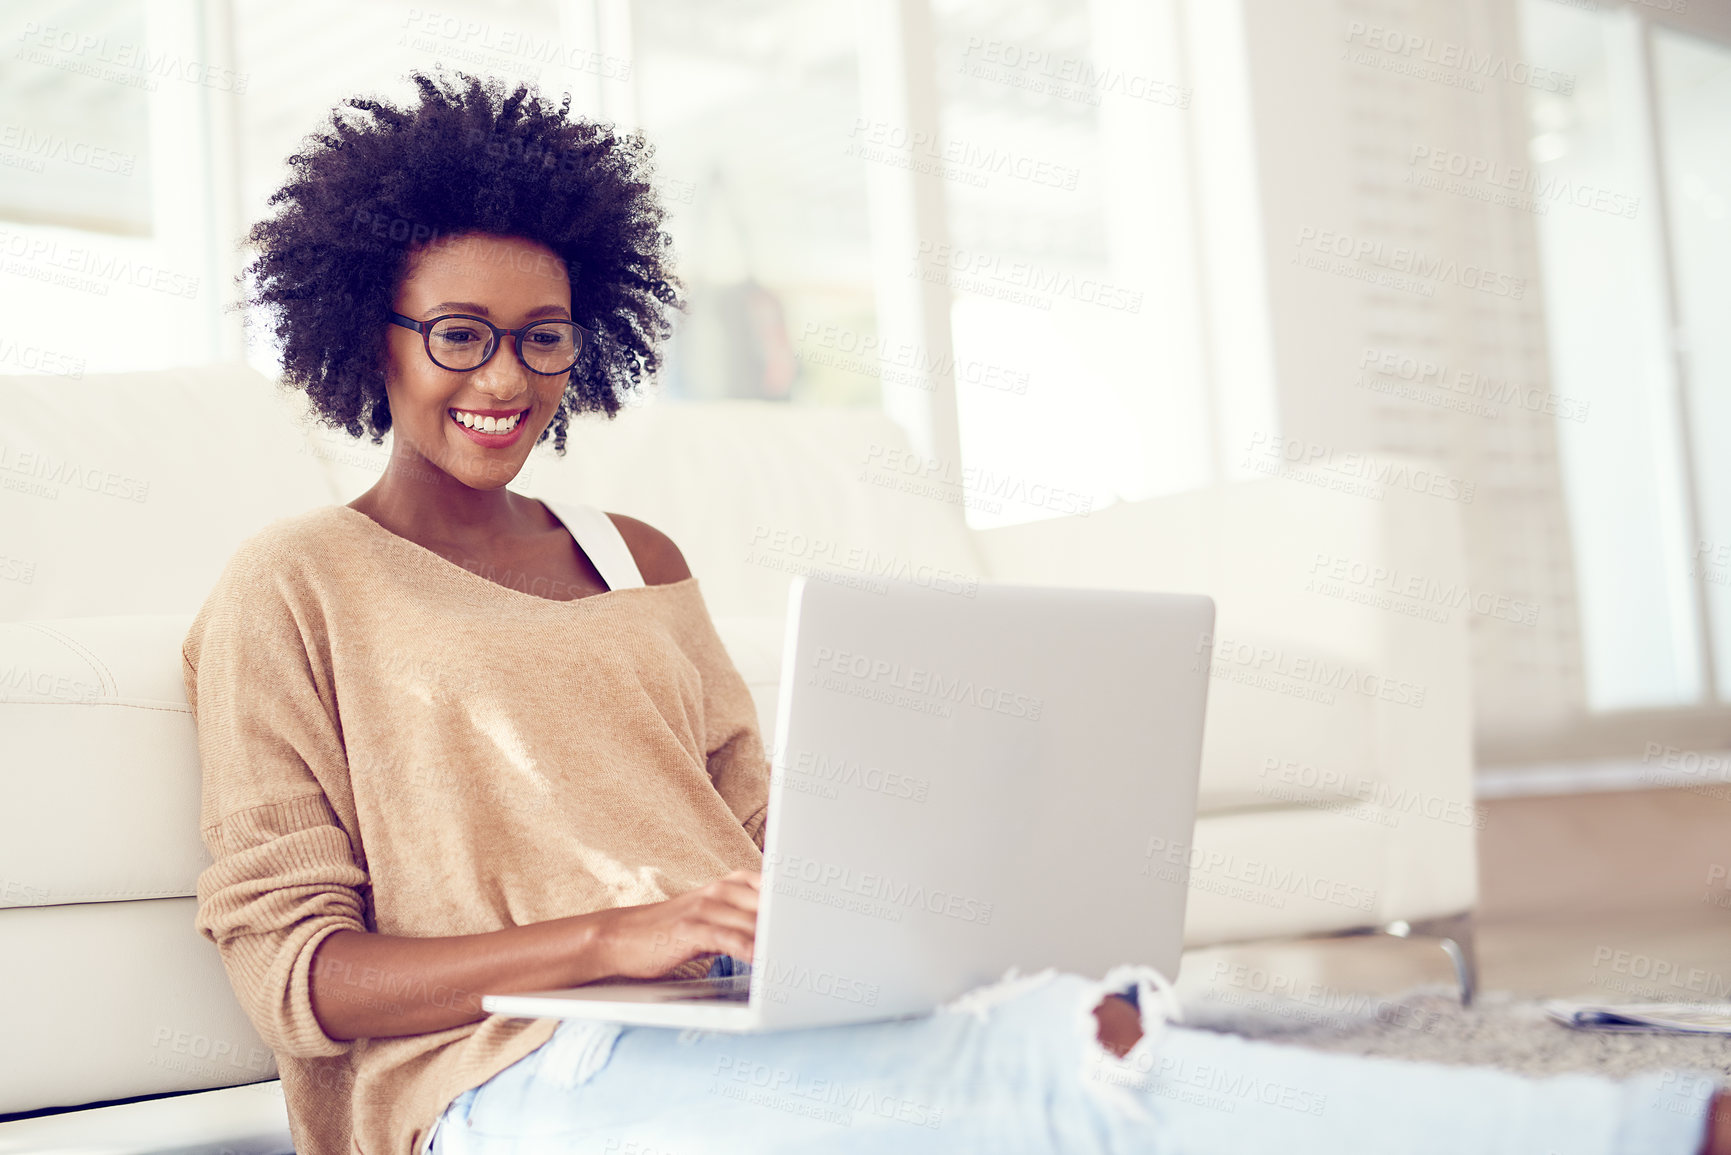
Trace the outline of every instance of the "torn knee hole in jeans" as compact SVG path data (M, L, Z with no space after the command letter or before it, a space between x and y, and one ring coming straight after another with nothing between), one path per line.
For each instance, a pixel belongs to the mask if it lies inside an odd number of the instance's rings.
M1143 1118L1148 1114L1144 1098L1137 1092L1145 1092L1154 1086L1160 1044L1168 1023L1182 1022L1182 1008L1172 984L1154 968L1125 963L1110 970L1102 980L1084 987L1077 1012L1077 1027L1082 1033L1082 1081L1089 1091L1115 1104L1124 1113ZM1093 1012L1110 995L1123 995L1128 988L1135 991L1142 1033L1122 1058L1114 1054L1098 1040L1099 1025Z
M1156 1053L1167 1022L1182 1022L1182 1009L1171 983L1153 967L1127 963L1112 968L1101 981L1083 983L1072 1017L1079 1036L1083 1083L1130 1114L1141 1115L1147 1113L1136 1092L1151 1087L1155 1078ZM1013 967L1000 980L969 991L939 1008L940 1012L972 1013L984 1022L991 1010L1052 981L1059 973L1051 968L1024 977ZM1110 995L1121 995L1133 990L1141 1024L1141 1035L1122 1058L1112 1053L1098 1040L1100 1025L1093 1011Z

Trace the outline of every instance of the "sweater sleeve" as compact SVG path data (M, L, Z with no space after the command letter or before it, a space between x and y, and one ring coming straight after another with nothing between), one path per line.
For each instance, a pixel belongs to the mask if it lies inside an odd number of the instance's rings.
M703 684L707 768L712 783L759 849L763 849L770 774L770 767L750 689L728 653L699 594L700 627L694 656Z
M305 1058L346 1054L354 1042L326 1036L311 1008L311 959L324 938L341 929L368 931L364 895L370 883L326 791L347 781L346 761L329 689L328 666L314 660L281 578L243 545L195 619L183 646L183 677L195 720L202 773L201 834L214 861L198 877L196 929L216 945L241 1006L268 1045L281 1056Z

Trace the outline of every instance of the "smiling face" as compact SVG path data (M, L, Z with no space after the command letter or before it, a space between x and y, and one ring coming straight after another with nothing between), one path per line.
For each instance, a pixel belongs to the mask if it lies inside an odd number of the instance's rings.
M391 467L419 472L430 467L472 489L500 489L517 475L540 435L551 423L570 376L566 373L547 375L532 372L516 354L516 339L506 335L485 365L467 372L443 369L428 358L422 334L395 324L388 325L386 388L394 435ZM422 248L412 257L393 303L394 311L420 322L453 312L481 316L503 330L550 318L570 319L570 286L565 263L548 247L521 238L470 234ZM486 339L485 328L474 326L446 340ZM434 335L434 351L447 361L439 337ZM485 431L490 417L497 431Z

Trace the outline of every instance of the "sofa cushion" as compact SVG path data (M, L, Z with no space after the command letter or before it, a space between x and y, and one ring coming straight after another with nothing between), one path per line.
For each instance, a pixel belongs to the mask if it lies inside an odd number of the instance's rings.
M1149 870L1169 870L1187 863L1190 868L1184 934L1186 946L1329 932L1382 924L1394 917L1407 917L1387 885L1390 830L1366 816L1335 811L1291 809L1204 815L1197 819L1192 843L1186 847L1151 846L1146 854Z
M273 518L332 502L324 467L309 452L292 400L278 394L272 382L240 363L89 377L73 383L53 376L0 377L5 414L0 439L0 621L106 614L195 612L239 542Z
M272 1079L277 1075L274 1056L250 1024L234 996L216 948L195 931L195 899L184 898L0 910L0 988L12 993L6 1014L6 1046L0 1049L0 1114L177 1091L197 1090Z
M191 614L118 616L0 624L0 733L6 734L6 757L0 761L0 785L9 803L0 809L0 908L193 895L197 876L210 861L199 835L200 774L194 721L185 698L180 652Z
M1221 631L1210 653L1210 674L1198 805L1200 814L1238 809L1348 803L1373 790L1378 776L1375 752L1378 698L1364 689L1377 687L1354 663L1307 640Z
M779 676L786 621L780 617L760 615L750 616L714 617L716 629L729 655L751 692L760 726L760 736L767 752L774 742L778 706Z
M100 1153L104 1155L244 1155L295 1155L280 1080L264 1082L0 1123L0 1152Z

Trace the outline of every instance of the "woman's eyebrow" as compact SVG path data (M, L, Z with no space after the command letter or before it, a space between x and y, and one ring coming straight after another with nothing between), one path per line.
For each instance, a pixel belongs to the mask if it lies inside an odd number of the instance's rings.
M475 302L447 301L430 306L430 311L436 314L443 311L458 311L472 313L484 316L490 316L490 312L486 306ZM564 316L569 313L565 307L557 305L542 305L530 310L524 314L526 318L537 318L545 316Z

